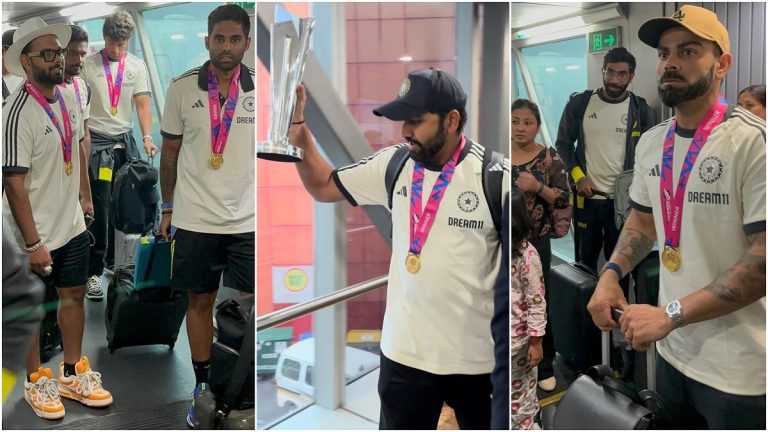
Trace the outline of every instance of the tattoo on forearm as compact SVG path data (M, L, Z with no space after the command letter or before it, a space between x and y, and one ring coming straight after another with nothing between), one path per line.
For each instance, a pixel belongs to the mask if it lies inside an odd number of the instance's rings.
M637 265L646 257L653 247L654 241L644 233L634 228L625 227L620 236L614 251L626 258L629 263L632 269Z
M161 190L163 201L169 200L173 194L177 178L177 165L178 153L172 154L168 153L161 156L161 164L160 168L161 174L160 176Z
M749 304L765 296L766 292L766 280L765 231L747 236L750 247L743 257L736 262L733 267L724 273L709 285L705 289L720 299L732 303Z

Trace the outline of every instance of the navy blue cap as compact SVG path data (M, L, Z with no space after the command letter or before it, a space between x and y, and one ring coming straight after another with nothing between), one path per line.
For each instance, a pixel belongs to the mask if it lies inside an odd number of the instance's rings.
M373 110L374 114L395 121L403 121L418 117L427 112L440 113L446 113L454 109L460 110L465 108L467 97L458 81L451 75L439 69L431 68L411 72L403 83L396 99Z

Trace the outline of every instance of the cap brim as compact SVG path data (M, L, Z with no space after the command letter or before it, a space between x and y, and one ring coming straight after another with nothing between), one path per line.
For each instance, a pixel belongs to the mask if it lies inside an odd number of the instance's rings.
M397 121L403 121L412 119L418 117L427 112L427 110L410 106L399 100L395 100L373 110L373 113L377 116L384 117L390 120Z
M689 27L679 21L672 18L661 17L652 19L644 23L638 30L638 36L641 41L653 48L658 48L660 39L663 33L673 27L681 27L706 40L711 41L719 45L717 41L710 36L702 33L695 29Z
M20 62L20 58L21 52L28 43L37 38L45 35L52 34L56 36L61 46L66 48L71 37L71 28L66 24L53 24L39 29L28 34L13 43L8 49L5 58L6 69L13 75L26 78L26 74Z

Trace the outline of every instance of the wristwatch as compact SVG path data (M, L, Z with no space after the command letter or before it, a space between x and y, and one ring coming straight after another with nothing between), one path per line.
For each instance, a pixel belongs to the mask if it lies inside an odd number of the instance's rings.
M615 263L611 262L606 262L598 274L598 279L608 270L612 270L616 272L618 276L618 278L620 281L623 277L621 269L619 265Z
M667 304L665 311L667 315L673 322L675 328L682 328L685 324L682 317L682 306L678 300L674 300Z

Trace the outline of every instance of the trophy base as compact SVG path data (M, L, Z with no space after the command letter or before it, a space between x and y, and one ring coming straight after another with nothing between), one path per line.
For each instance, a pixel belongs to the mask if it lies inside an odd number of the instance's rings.
M301 162L303 159L303 149L288 144L280 145L276 145L269 142L257 143L257 158L280 162Z

